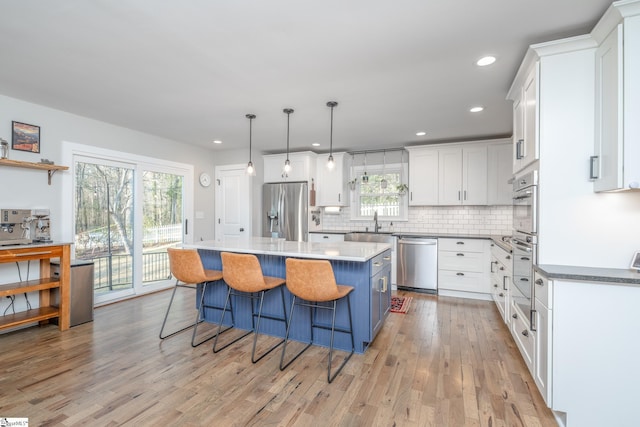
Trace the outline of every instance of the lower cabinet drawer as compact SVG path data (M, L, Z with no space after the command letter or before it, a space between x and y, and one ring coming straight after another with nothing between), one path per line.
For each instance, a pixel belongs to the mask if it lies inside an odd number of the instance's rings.
M473 252L458 252L440 251L438 255L439 257L438 262L439 268L449 270L458 270L476 272L482 273L481 272L485 271L485 265L483 265L485 259L483 253Z
M439 289L444 289L471 292L477 292L488 293L486 276L482 273L463 271L446 271L440 270L439 272L438 285Z
M534 342L534 333L530 331L525 320L523 315L512 305L511 310L512 314L511 321L511 333L526 363L531 373L533 366Z

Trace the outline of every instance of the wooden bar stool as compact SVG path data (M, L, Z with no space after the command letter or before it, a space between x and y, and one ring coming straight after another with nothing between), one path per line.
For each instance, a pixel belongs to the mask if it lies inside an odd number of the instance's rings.
M202 315L205 307L204 300L205 291L209 282L221 280L223 276L221 271L204 269L203 265L197 250L193 249L168 248L167 251L169 258L171 274L177 279L171 297L162 325L159 337L161 340L167 338L193 327L193 332L191 346L195 347L215 337L213 336L205 339L195 344L195 339L197 331L197 325L203 321ZM177 288L182 288L197 289L198 284L202 284L202 292L198 307L198 312L194 324L185 327L169 334L162 336ZM208 307L221 309L221 307L207 306Z
M313 344L313 329L317 328L331 331L327 376L328 381L330 384L341 371L353 354L355 349L351 308L349 295L355 288L350 286L336 284L333 268L328 260L305 260L289 258L286 261L286 285L293 297L280 364L280 370L284 370L288 366ZM309 320L311 333L311 341L297 354L288 362L284 364L286 348L291 325L293 323L294 309L296 305L305 306L310 308ZM350 335L352 350L332 376L331 370L333 350L334 332L346 333ZM335 326L337 301L344 298L347 302L349 322L349 329ZM318 309L332 310L332 320L331 327L314 322Z
M283 321L283 329L286 329L287 321L284 291L283 286L285 279L263 275L259 259L254 255L222 252L221 257L223 269L222 274L224 280L228 286L227 296L219 325L222 328L227 306L231 304L231 295L250 298L251 302L252 329L221 347L217 349L218 336L214 339L213 352L217 353L252 333L254 337L251 359L254 364L267 355L284 342L284 338L265 352L260 357L256 358L256 347L261 318ZM283 313L282 317L262 313L265 293L276 288L280 289ZM259 306L256 314L254 300L259 300ZM232 327L234 327L233 312L233 307L230 307L232 318Z

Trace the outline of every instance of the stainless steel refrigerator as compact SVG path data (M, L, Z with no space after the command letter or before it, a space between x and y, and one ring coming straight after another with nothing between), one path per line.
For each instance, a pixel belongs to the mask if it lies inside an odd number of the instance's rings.
M307 182L288 182L286 183L266 183L263 187L263 219L262 228L264 237L273 237L284 238L289 241L307 241L308 237L308 187Z

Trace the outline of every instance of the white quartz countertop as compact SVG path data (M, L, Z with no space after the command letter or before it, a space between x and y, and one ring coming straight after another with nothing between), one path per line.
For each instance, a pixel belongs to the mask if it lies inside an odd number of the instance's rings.
M206 250L224 251L244 253L274 255L288 257L347 261L364 262L391 248L390 244L380 243L346 242L297 242L265 237L253 237L248 240L234 239L225 239L218 241L202 241L191 244L186 244L182 247Z

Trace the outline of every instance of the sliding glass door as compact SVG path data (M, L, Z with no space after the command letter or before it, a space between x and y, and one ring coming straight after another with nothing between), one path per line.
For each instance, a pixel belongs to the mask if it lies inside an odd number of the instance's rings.
M75 189L75 254L78 259L92 260L94 264L94 295L97 302L133 294L133 268L135 215L134 210L134 177L135 165L96 159L79 159L75 163L76 184Z
M94 294L96 304L166 288L173 285L166 248L187 242L188 222L191 199L187 196L192 189L192 171L147 159L119 160L112 155L103 157L77 154L73 156L75 190L74 194L75 258L91 260L95 263Z

